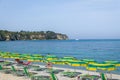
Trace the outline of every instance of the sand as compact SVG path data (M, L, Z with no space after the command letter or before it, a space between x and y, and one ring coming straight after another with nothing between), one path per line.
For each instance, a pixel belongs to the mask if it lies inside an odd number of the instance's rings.
M8 74L2 73L0 70L0 80L30 80L30 78L24 76L20 77L17 76L13 74ZM87 74L94 75L98 75L99 77L99 73L97 72L95 72L82 70L75 69L77 70L67 68L53 67L54 69L58 69L66 71L74 71L82 73L83 74L79 74L82 75ZM77 77L73 78L66 77L64 76L60 73L56 74L56 75L58 79L59 80L78 80ZM39 73L36 75L43 75L50 76L50 74L45 71L37 71L29 70L30 72L34 72ZM112 79L120 80L120 75L114 74L112 74ZM110 74L106 74L108 78L110 78ZM18 66L14 65L14 66L18 68ZM41 66L39 67L43 67L45 66ZM101 80L100 78L99 80ZM19 66L19 68L20 68L20 67Z
M31 80L29 78L25 77L18 77L12 74L5 74L0 72L0 80Z

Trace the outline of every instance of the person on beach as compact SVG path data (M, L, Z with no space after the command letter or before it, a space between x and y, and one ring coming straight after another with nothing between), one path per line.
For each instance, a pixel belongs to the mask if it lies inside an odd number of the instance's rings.
M19 59L15 59L15 61L19 64L24 64L22 63L24 62Z
M46 66L49 70L50 69L52 68L52 63L50 62L48 62Z
M81 80L80 75L79 77L78 75L77 80Z

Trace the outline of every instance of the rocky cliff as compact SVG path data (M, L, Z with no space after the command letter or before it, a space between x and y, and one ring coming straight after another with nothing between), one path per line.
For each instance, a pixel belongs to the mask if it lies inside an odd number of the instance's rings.
M4 41L9 40L7 41L12 40L12 41L15 40L52 40L50 39L57 40L67 40L68 38L68 36L64 34L58 33L56 33L52 31L39 31L33 32L25 31L15 32L4 30L0 30L0 41Z

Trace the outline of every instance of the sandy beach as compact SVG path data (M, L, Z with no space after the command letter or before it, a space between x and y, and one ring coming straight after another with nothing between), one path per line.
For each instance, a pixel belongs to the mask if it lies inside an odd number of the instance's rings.
M75 69L77 70L67 68L53 67L53 69L57 69L61 70L75 72L73 71L78 72L82 73L77 76L78 77L71 78L64 76L60 73L56 74L56 75L58 79L59 80L81 80L77 78L79 77L78 76L87 74L91 75L95 75L99 76L101 75L97 72L95 72L83 70ZM19 77L13 74L6 74L0 71L0 80L31 80L29 77L25 76L23 76ZM49 76L51 75L44 70L45 71L34 71L31 69L29 69L29 72L33 72L38 73L34 75L38 75ZM120 75L114 74L112 74L112 79L115 80L120 80ZM16 64L14 64L15 68L20 69L23 67L16 66ZM111 79L110 74L107 74L106 75L109 79L110 77ZM40 65L39 65L42 69L43 68L46 66ZM33 64L37 66L39 66L37 64ZM98 80L102 80L100 77ZM11 66L6 66L9 67Z

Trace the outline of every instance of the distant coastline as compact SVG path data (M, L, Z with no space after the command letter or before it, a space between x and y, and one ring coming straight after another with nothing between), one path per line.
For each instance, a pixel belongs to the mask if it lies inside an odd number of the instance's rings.
M31 31L33 32L29 31L22 31L16 32L4 30L0 30L0 41L9 41L24 40L67 40L68 38L69 37L65 34L60 33L56 33L52 31Z

